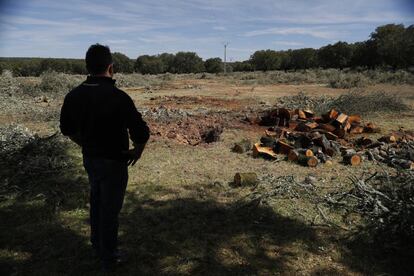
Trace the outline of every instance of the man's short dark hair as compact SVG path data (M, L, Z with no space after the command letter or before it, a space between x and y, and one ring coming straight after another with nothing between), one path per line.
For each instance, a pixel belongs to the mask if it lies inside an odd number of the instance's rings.
M112 56L109 47L96 43L98 44L91 45L88 50L86 54L85 60L86 62L86 67L89 73L89 74L94 75L101 74L105 73L106 70L109 65L112 64Z

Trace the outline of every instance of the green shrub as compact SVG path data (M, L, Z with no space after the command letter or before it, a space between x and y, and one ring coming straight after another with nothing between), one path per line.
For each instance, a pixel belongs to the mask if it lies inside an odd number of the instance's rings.
M43 92L57 94L65 94L78 85L84 80L84 76L78 75L70 75L62 73L58 73L53 71L48 71L40 75L41 80L39 85L39 89Z
M330 76L328 86L334 88L347 88L364 87L370 84L371 82L367 77L360 73L344 73L340 72Z

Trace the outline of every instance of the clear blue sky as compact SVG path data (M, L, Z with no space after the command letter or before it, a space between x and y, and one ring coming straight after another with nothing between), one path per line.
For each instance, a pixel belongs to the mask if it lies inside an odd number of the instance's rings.
M389 23L401 23L407 25L414 24L414 0L329 0L325 1L317 0L191 0L135 0L90 1L70 0L0 0L0 56L60 57L83 58L88 45L98 42L109 45L112 51L119 51L133 58L143 54L156 54L164 52L194 51L204 58L223 56L223 43L229 41L228 56L231 60L245 60L256 50L265 49L282 49L310 47L316 48L339 40L350 42L366 40L377 26Z

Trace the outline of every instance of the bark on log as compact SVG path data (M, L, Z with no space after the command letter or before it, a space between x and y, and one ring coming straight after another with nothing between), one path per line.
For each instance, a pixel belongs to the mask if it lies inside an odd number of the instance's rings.
M329 157L333 157L336 153L336 151L332 148L327 148L325 151L326 155L331 156Z
M316 167L318 165L319 161L316 156L309 157L304 155L300 155L298 159L298 163L307 166L312 167Z
M318 123L314 122L309 122L305 124L307 125L306 126L310 128L310 129L314 129L318 127Z
M315 114L312 110L307 109L303 110L304 114L305 112L306 118L313 118Z
M347 154L343 156L343 159L344 163L349 165L356 166L360 164L362 160L360 155L356 154Z
M260 143L256 143L253 147L253 156L256 157L262 156L266 158L275 159L278 157L271 147L264 147L260 146Z
M351 155L355 155L357 154L355 149L349 148L347 149L343 149L341 150L342 154L342 156L349 155L347 156Z
M322 129L328 132L334 132L336 129L336 127L330 124L320 123L322 124L319 124L318 128Z
M373 143L372 139L368 138L363 136L363 137L358 138L355 142L356 145L363 146L367 146L373 144Z
M335 109L331 109L331 110L324 114L322 116L325 121L328 122L332 120L335 120L339 114Z
M269 147L272 148L276 145L277 141L278 140L273 137L262 136L260 140L261 144L261 146L265 147Z
M313 142L317 145L321 147L322 147L323 152L326 152L327 149L331 147L330 144L329 140L327 139L325 135L321 135L320 138L314 139Z
M244 139L234 145L232 151L238 153L244 153L248 151L252 148L252 144L250 140L248 139Z
M288 144L287 143L280 140L279 140L276 145L276 147L275 147L278 153L282 153L283 154L288 155L290 150L294 149L294 147Z
M325 135L328 140L337 140L338 138L338 136L331 132L326 132Z
M333 133L340 138L344 138L346 133L344 129L338 128L333 132Z
M294 149L292 150L290 150L288 156L288 160L290 161L294 161L295 163L298 159L300 155L298 150Z
M378 141L388 143L395 143L397 140L395 136L393 135L387 135L385 136L384 136L378 139Z
M414 164L413 162L409 160L393 158L391 161L391 163L400 167L404 169L414 170Z

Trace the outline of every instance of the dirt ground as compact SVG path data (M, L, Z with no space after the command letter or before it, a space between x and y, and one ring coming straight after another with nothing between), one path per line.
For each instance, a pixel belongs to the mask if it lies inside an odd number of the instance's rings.
M336 158L331 166L325 165L309 168L285 161L282 155L276 162L253 157L251 153L239 154L231 151L233 143L245 138L258 141L266 128L246 123L243 118L276 104L279 97L302 93L314 96L337 96L343 93L348 93L350 89L334 89L321 85L239 85L226 82L223 78L174 80L157 87L141 87L125 88L151 127L152 135L142 159L129 170L129 183L124 207L121 215L120 244L131 254L131 262L116 275L368 275L386 275L403 273L389 256L376 255L375 247L359 246L348 241L350 230L358 226L359 218L342 219L340 211L327 209L319 210L313 202L303 197L294 198L282 197L267 203L245 208L241 207L255 190L250 187L233 188L231 183L236 172L256 172L262 180L270 175L274 177L291 177L301 184L311 177L318 190L324 193L333 189L350 186L349 175L360 177L381 170L395 170L369 161L353 168L343 165ZM15 237L10 246L2 247L1 254L20 276L30 272L41 276L45 263L54 274L96 275L97 266L88 248L87 199L83 207L61 209L50 224L38 225L34 217L18 223ZM362 118L374 122L385 132L401 128L414 129L414 111L399 113L373 113ZM408 104L414 107L414 87L407 85L378 85L363 88L364 91L383 91L403 97ZM57 126L57 122L33 122L28 118L4 116L0 118L1 124L18 121L29 128L42 134L50 133ZM53 248L52 253L40 254L42 245L37 242L30 246L19 246L17 239L32 235L33 229L48 232L40 237ZM217 127L220 140L210 143L204 141L206 133ZM79 160L78 182L87 185ZM68 152L80 160L80 150L74 145ZM53 245L52 238L67 244L65 252L59 249L59 244ZM37 215L41 216L43 209L39 208ZM58 106L61 102L57 101L51 104Z

